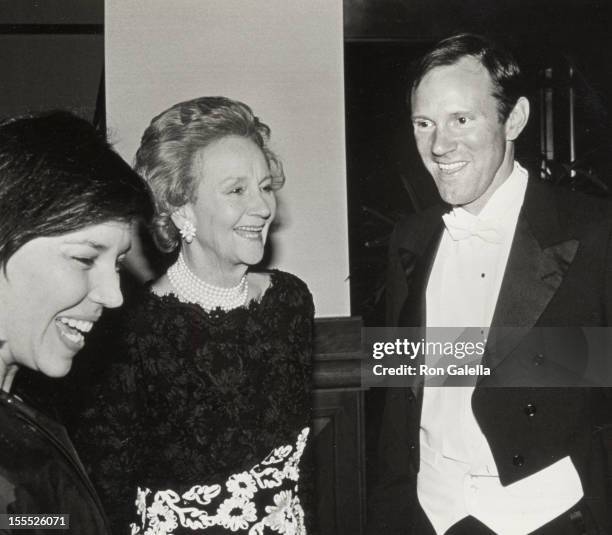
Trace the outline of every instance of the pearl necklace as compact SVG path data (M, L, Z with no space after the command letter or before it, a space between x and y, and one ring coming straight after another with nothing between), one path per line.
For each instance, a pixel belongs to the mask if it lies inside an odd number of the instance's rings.
M176 291L181 301L198 304L207 311L217 308L227 311L245 305L248 297L248 282L245 274L236 286L227 288L217 286L207 283L194 274L187 265L181 252L176 263L168 269L167 274L170 282Z

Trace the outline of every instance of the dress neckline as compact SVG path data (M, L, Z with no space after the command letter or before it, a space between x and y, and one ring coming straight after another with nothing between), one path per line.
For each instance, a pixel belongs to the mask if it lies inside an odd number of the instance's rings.
M253 311L263 307L277 288L279 279L282 272L276 269L272 269L264 272L270 274L270 283L259 299L252 299L242 306L227 311L218 307L209 311L206 310L196 303L183 302L173 291L163 295L156 294L151 290L152 282L149 282L145 285L146 293L152 301L164 305L190 309L207 318L213 318L217 319Z

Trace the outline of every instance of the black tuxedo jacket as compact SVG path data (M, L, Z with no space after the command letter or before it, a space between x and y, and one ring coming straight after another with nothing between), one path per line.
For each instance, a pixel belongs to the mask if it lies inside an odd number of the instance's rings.
M565 381L564 373L579 379L592 364L585 343L575 342L571 327L606 326L612 322L612 213L607 202L530 180L519 217L491 327L502 327L501 341L494 346L488 343L482 363L492 368L492 377L479 380L472 398L474 414L492 450L502 485L508 485L532 474L570 454L581 479L587 504L599 526L609 534L608 505L605 500L606 466L600 433L601 425L612 422L608 390L600 388L555 388L555 380ZM419 428L423 387L412 388L388 389L381 430L379 456L379 482L371 496L369 511L368 533L410 533L416 505L416 477L419 467ZM425 321L425 290L443 228L444 207L436 207L399 221L391 237L387 303L390 325L423 326ZM571 344L562 339L551 339L549 330L536 327L566 327L553 333L568 333ZM538 388L524 388L524 377L529 377ZM514 380L523 387L491 387L495 385L512 385Z

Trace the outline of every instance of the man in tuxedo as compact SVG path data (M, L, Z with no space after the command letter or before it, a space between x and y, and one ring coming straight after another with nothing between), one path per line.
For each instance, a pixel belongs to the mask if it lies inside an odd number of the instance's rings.
M590 364L586 343L558 340L578 327L607 326L612 318L612 218L607 202L541 183L516 162L513 145L528 121L530 108L522 86L520 69L511 54L478 35L462 34L443 40L419 62L409 96L417 149L445 204L400 220L391 237L388 287L389 323L397 326L442 327L491 329L482 361L493 373L471 386L394 388L387 391L380 441L380 480L370 499L368 534L517 534L559 535L611 533L605 494L606 468L599 416L609 402L605 389L567 386L567 377L581 378ZM493 345L495 329L500 333Z

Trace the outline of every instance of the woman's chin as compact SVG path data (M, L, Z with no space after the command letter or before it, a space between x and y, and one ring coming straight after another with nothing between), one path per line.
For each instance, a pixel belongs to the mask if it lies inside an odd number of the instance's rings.
M248 268L256 265L260 263L264 256L264 246L258 247L248 248L251 250L245 250L240 256L240 262Z
M74 358L76 354L72 352L54 355L53 357L47 357L44 362L40 363L38 367L39 372L51 378L61 378L67 375L70 371L72 367Z

